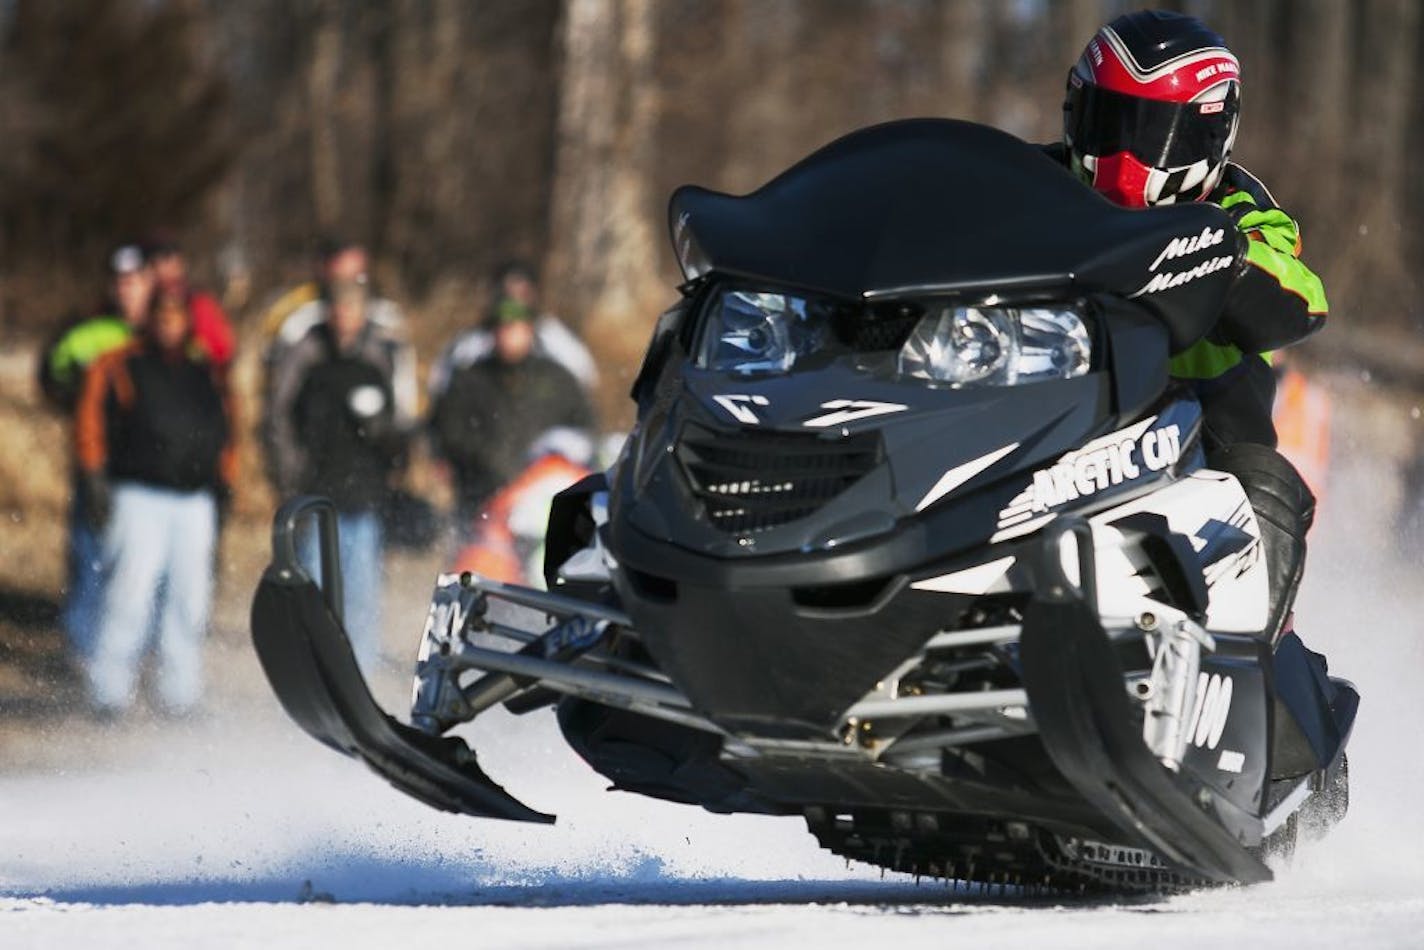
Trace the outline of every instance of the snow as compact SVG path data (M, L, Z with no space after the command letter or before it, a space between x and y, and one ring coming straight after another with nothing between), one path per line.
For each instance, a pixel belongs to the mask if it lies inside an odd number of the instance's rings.
M605 791L602 782L565 749L549 714L492 717L473 732L489 771L529 804L561 815L555 827L469 820L424 808L298 732L272 701L193 728L157 727L130 753L116 757L77 750L64 767L0 777L0 947L160 948L345 946L354 950L447 940L501 947L703 946L813 944L818 947L936 945L1094 947L1135 942L1154 947L1415 947L1424 942L1424 818L1417 809L1423 771L1412 737L1424 711L1424 649L1412 569L1382 567L1384 516L1378 471L1343 471L1317 533L1300 614L1308 642L1330 654L1334 670L1356 681L1365 699L1351 753L1353 812L1330 839L1304 851L1274 884L1144 901L1034 902L948 889L842 861L819 851L799 820L722 815ZM398 700L402 685L393 679L384 690ZM93 735L95 749L113 737Z

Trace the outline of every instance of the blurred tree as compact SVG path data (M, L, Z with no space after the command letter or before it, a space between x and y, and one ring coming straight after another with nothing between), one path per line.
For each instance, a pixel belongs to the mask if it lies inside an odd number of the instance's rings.
M648 187L656 152L660 97L653 73L656 16L652 0L630 0L613 6L601 0L567 0L561 29L563 58L552 202L547 287L550 300L561 311L578 315L601 357L624 372L609 375L625 385L645 342L648 307L664 294L649 263L658 259L662 227L653 210L658 204ZM612 405L621 405L621 396L609 398Z
M112 239L161 224L185 225L196 249L248 263L260 298L306 271L314 238L333 231L369 243L384 288L424 314L416 338L430 345L482 313L481 289L493 264L512 255L544 260L551 304L585 332L610 368L635 360L652 320L678 278L665 236L666 195L684 181L737 192L751 190L820 145L859 126L909 115L950 115L992 123L1035 142L1059 136L1064 74L1097 26L1135 5L1115 0L247 0L90 0L84 3L0 0L0 268L0 324L44 322L63 304L86 304L102 276L96 262ZM1323 272L1336 311L1349 314L1314 351L1386 323L1407 327L1417 289L1412 266L1424 211L1424 179L1410 174L1410 155L1424 144L1420 0L1255 0L1166 0L1158 5L1197 14L1222 33L1242 58L1245 108L1238 154L1303 221L1309 260ZM622 384L613 371L606 405L620 405Z
M5 250L5 313L15 322L52 321L60 310L91 306L103 279L102 256L113 242L164 227L195 226L206 217L213 191L234 159L228 85L199 44L201 9L193 3L152 4L134 0L99 0L82 4L16 0L0 66L0 138L7 144L0 156L0 234Z

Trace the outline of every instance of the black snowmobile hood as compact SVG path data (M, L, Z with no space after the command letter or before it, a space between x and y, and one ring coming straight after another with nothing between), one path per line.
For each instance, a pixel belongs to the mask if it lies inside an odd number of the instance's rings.
M673 193L669 211L674 248L689 280L710 273L798 287L851 299L931 292L996 294L1068 288L1137 297L1168 324L1174 352L1202 337L1219 314L1235 254L1234 229L1225 213L1208 203L1135 210L1119 208L1084 185L1035 146L993 128L958 120L922 119L888 123L853 133L829 144L749 195L736 197L689 185Z

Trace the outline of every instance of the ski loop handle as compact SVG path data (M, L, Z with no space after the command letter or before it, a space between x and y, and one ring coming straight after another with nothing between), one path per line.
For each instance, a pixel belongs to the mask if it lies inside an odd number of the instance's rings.
M280 575L313 581L298 556L296 539L304 520L309 516L315 518L318 537L320 588L325 604L337 621L344 624L344 584L339 555L338 511L332 501L321 496L301 495L287 500L279 509L274 519L272 541L273 555L272 566Z

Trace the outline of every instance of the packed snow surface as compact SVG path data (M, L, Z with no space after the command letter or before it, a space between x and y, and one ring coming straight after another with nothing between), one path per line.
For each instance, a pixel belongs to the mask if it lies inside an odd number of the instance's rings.
M603 782L565 749L550 715L485 717L471 734L492 774L528 804L561 815L554 827L471 820L429 810L304 736L269 702L257 713L224 714L198 727L150 726L147 735L114 738L130 750L122 756L88 754L112 738L92 727L87 743L56 736L75 751L63 767L0 776L0 947L263 947L442 945L583 947L777 945L798 939L814 946L1095 946L1208 947L1419 946L1424 943L1424 822L1420 810L1420 747L1424 647L1414 569L1388 567L1380 540L1387 535L1371 480L1356 473L1353 493L1337 482L1316 541L1299 624L1309 644L1330 654L1333 671L1357 682L1364 701L1351 752L1353 812L1330 839L1307 850L1269 886L1200 892L1152 901L1045 902L956 890L843 862L820 851L799 820L722 815L605 791ZM393 678L381 697L396 704L403 690Z

